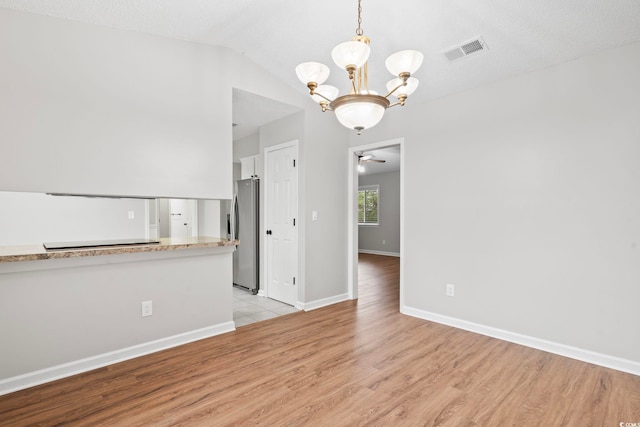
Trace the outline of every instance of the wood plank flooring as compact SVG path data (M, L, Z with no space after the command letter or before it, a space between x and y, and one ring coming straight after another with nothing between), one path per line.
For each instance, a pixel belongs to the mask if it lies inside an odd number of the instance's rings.
M359 300L346 302L305 313L301 312L242 327L236 331L0 397L0 426L232 426L360 426L618 426L622 423L640 423L640 377L600 367L399 314L399 259L391 257L360 255Z

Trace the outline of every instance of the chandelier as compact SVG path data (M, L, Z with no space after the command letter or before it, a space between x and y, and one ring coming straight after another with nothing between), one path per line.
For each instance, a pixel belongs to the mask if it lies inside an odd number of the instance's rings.
M370 39L364 35L361 25L361 0L358 0L358 24L355 37L336 46L331 53L332 58L336 65L347 72L351 85L350 93L340 96L338 88L330 85L321 85L329 78L330 70L326 65L316 62L307 62L299 64L296 68L297 77L309 88L311 98L319 104L323 112L329 110L334 112L339 122L346 127L357 131L359 136L363 130L372 127L379 123L387 109L397 105L404 106L406 100L417 88L419 81L411 76L422 65L423 54L415 50L405 50L394 53L386 59L385 64L389 72L396 77L386 84L387 93L384 97L368 88L368 60L370 53ZM398 99L392 105L389 98L392 94Z

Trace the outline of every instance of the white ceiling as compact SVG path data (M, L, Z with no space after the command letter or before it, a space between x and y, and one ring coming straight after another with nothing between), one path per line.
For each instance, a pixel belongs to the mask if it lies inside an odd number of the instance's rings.
M367 175L371 175L381 173L387 173L399 171L401 166L400 153L400 147L398 144L393 146L377 149L364 151L361 153L355 153L363 156L372 155L375 160L385 160L385 163L371 162L364 162L363 165L366 171L358 173L360 176Z
M369 75L372 89L383 93L385 84L391 77L384 67L384 59L393 52L404 49L418 49L426 55L423 67L414 75L421 81L417 92L407 101L407 105L437 98L593 53L599 50L640 40L640 0L496 0L486 1L450 0L406 0L402 2L383 0L362 0L362 29L372 39ZM30 12L179 39L229 47L245 55L274 75L279 75L302 93L306 92L304 85L297 80L294 69L299 62L319 61L331 66L332 74L328 82L346 91L348 77L331 62L330 51L338 43L349 39L355 34L357 0L331 0L317 1L301 0L0 0L0 6ZM452 63L441 54L452 47L481 35L490 50Z

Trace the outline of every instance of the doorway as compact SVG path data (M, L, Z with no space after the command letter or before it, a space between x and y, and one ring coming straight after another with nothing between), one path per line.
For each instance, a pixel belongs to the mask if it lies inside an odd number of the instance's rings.
M157 215L158 223L156 227L159 237L163 238L167 237L176 238L194 237L198 235L199 228L198 225L198 201L191 199L157 199L157 204L158 213Z
M302 285L297 275L298 264L297 255L294 263L279 269L267 266L269 262L266 247L274 234L266 235L266 214L269 209L267 190L266 163L267 152L278 146L272 146L288 139L279 139L280 131L276 123L302 111L302 109L282 102L236 88L232 90L232 118L233 160L234 164L233 181L237 181L243 176L256 176L261 179L260 202L260 230L259 234L260 258L259 266L260 276L260 288L257 295L243 294L234 287L234 299L233 314L237 327L258 320L263 320L278 313L284 314L298 309L290 306L299 306L297 289ZM295 276L296 284L287 286L295 286L293 301L286 301L291 304L282 308L283 303L275 300L279 296L269 291L268 270L278 272L293 270L296 274L287 273L283 281L293 283ZM297 249L297 230L294 242ZM284 258L282 262L294 261ZM283 134L291 135L287 129ZM264 134L263 128L270 127ZM297 203L294 211L297 216ZM285 123L284 128L288 129Z
M399 240L399 253L385 253L391 251L367 251L371 253L381 255L392 255L400 257L400 299L401 305L403 300L403 266L402 259L404 240L404 138L379 142L353 147L348 150L349 160L348 189L349 202L348 207L348 293L350 299L358 299L358 275L359 235L358 200L359 192L359 176L358 167L365 153L395 146L399 147ZM380 198L384 203L384 193Z

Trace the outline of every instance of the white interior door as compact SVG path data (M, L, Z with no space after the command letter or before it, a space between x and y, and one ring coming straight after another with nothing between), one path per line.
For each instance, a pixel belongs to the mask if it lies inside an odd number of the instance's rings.
M176 238L189 237L197 234L197 218L196 214L197 210L197 205L195 200L179 199L170 199L171 238Z
M265 261L267 289L267 296L291 305L296 305L298 295L296 281L298 263L297 240L297 227L298 181L296 163L297 145L295 142L265 150L265 206L266 244Z

